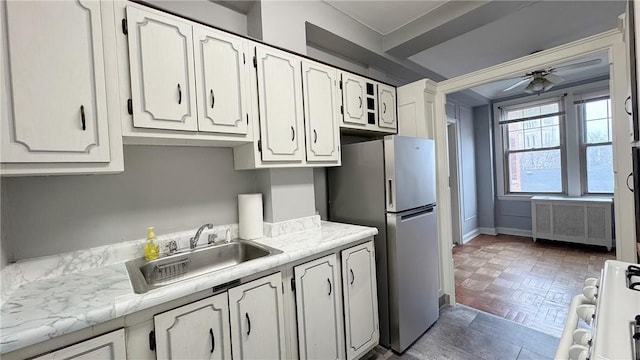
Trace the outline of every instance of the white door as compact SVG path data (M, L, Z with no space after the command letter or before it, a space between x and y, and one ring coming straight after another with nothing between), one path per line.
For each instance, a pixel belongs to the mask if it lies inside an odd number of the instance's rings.
M287 358L285 350L283 303L281 274L278 273L229 289L229 302L231 321L231 335L233 346L232 353L234 359L282 359Z
M306 155L307 161L327 161L338 162L340 158L339 149L340 140L338 122L338 101L336 81L336 70L326 66L302 60L302 71L303 93L304 111L306 134Z
M212 29L196 26L193 30L194 34L195 58L198 116L198 130L208 132L246 134L248 125L246 85L245 81L247 70L246 57L244 51L245 41L241 38L226 34Z
M377 294L375 271L375 256L372 242L368 242L342 251L342 274L344 301L346 343L347 359L357 359L376 345L379 340L379 332Z
M156 351L158 359L231 359L231 347L229 327L229 313L227 292L225 292L154 316L156 340Z
M110 162L105 74L100 3L95 1L71 1L59 2L37 1L7 1L2 4L6 14L1 32L7 42L8 50L7 58L3 59L3 72L10 68L10 100L14 115L2 120L2 162Z
M366 125L367 120L365 106L365 80L359 77L348 73L342 73L343 119L344 123L351 124Z
M342 299L340 285L340 276L336 256L333 254L298 266L294 268L296 288L296 302L299 352L301 360L312 359L344 359L343 328L342 306L341 305Z
M379 127L387 128L392 129L397 129L396 106L396 90L394 87L382 84L378 84L379 115L379 121L378 123Z
M47 354L33 359L34 360L72 360L120 360L126 358L125 343L125 332L123 328L109 333L105 334Z
M135 127L194 131L198 129L196 110L192 25L174 17L164 16L142 10L131 6L127 6L128 37L132 95L133 123Z
M304 159L303 118L302 89L300 59L293 55L267 47L256 46L256 59L258 83L258 97L260 120L262 161L292 161L299 162Z

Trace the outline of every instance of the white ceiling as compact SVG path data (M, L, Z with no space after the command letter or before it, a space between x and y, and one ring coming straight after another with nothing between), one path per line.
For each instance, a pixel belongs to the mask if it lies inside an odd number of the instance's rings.
M419 1L365 1L367 0L357 1L323 0L328 4L382 35L386 35L440 6L448 1L437 0Z
M557 64L552 67L557 67L595 59L601 59L601 64L577 69L567 70L559 70L553 74L563 77L565 81L557 85L564 85L603 76L609 75L609 62L607 52L574 59L565 63ZM523 77L497 81L472 88L472 90L487 98L492 100L517 95L524 93L524 89L528 83L525 83L518 87L506 92L503 90L520 81Z
M490 23L409 57L413 61L424 67L449 78L465 74L527 55L535 51L547 49L605 31L616 28L618 15L624 12L626 2L619 0L608 1L541 1Z

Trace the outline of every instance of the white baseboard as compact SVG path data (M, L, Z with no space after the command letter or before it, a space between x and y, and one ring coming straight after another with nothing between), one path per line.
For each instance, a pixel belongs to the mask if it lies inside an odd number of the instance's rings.
M495 231L499 234L511 235L516 236L528 237L532 237L532 231L530 230L526 230L514 228L511 228L497 227Z
M480 232L478 228L477 228L473 230L462 236L462 244L465 244L477 236L480 235Z
M478 230L480 234L496 236L497 234L496 228L492 227L493 228L483 227L479 227Z

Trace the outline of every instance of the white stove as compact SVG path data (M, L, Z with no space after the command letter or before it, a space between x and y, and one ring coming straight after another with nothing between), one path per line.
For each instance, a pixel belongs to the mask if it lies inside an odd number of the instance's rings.
M611 260L605 262L600 279L592 278L586 280L583 293L574 297L555 358L557 360L640 360L640 265Z

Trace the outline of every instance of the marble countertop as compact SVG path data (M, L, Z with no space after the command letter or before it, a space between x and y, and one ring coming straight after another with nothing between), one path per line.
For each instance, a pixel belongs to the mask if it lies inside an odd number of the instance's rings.
M62 335L130 314L237 279L284 265L294 261L358 241L378 233L374 228L328 222L322 222L321 227L273 237L264 237L253 241L284 251L283 253L254 260L232 267L139 294L133 293L124 262L62 274L57 276L24 283L12 292L4 301L0 310L0 355Z

